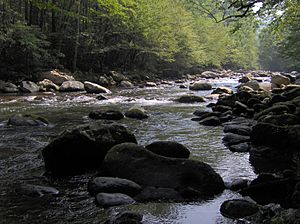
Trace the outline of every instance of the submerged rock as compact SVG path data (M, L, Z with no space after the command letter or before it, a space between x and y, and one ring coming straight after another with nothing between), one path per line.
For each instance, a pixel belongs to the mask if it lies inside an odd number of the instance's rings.
M59 191L55 188L47 186L43 186L28 184L26 184L16 189L16 191L19 195L20 194L33 197L41 197L45 195L58 195L59 193Z
M88 183L88 191L91 195L95 195L99 193L122 193L127 195L134 196L139 193L142 189L140 185L137 184L132 181L126 179L109 177L96 177Z
M100 168L102 166L102 162L108 150L115 145L125 142L131 142L136 143L136 137L123 126L114 124L110 125L102 124L95 122L95 123L78 127L74 129L65 131L47 145L42 151L44 161L46 170L51 172L54 175L71 175L85 172L89 170Z
M131 180L141 185L148 186L153 186L165 188L181 189L190 188L201 193L202 197L211 196L220 193L224 188L224 184L222 178L208 165L202 162L186 159L169 158L160 156L153 153L138 145L130 143L125 143L113 147L108 153L105 158L104 163L110 175Z
M258 212L259 210L258 206L255 204L251 202L245 200L239 199L235 199L233 200L228 200L222 203L220 210L221 214L227 217L231 218L235 218L235 219L239 218L243 218L254 214Z
M131 107L127 112L126 110L125 116L129 118L141 119L145 119L149 117L146 110L144 108L133 106L135 107Z
M167 141L156 141L158 142L154 142L146 146L146 149L158 155L174 158L189 158L190 152L185 146L177 142Z
M118 193L100 193L96 195L96 204L99 206L104 207L119 206L119 205L134 204L135 202L135 200L129 196L124 194Z
M103 223L106 224L142 224L143 216L143 215L138 213L126 211L125 212L121 212L116 215L115 217L111 218L105 222Z
M160 201L174 201L178 202L186 200L185 199L180 192L172 188L161 188L155 187L149 186L151 187L145 187L139 194L134 197L136 201L140 202L144 202L155 201L155 202Z
M49 124L48 120L42 117L34 115L24 114L26 115L21 114L17 114L9 118L7 125L16 126L46 126Z
M89 114L89 117L92 119L97 120L101 119L106 120L120 120L124 118L124 115L119 111L110 110L106 111L94 111Z

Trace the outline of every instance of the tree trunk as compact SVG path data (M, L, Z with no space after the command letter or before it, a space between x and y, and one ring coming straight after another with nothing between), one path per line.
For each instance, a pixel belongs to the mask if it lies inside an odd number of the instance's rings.
M73 64L72 68L73 72L75 72L77 67L78 48L79 46L80 29L80 13L81 1L79 0L76 2L77 6L76 4L77 10L77 12L78 16L77 14L76 25L76 35L75 44L74 53Z

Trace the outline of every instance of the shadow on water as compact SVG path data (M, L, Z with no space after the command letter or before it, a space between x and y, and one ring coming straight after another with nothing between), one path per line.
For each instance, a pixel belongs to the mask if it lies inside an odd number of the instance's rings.
M180 89L176 86L165 88L151 88L116 91L104 101L97 100L95 95L89 95L80 93L68 94L44 94L28 96L0 96L0 219L0 223L99 223L119 211L130 209L145 214L144 223L186 223L190 224L197 223L235 223L221 216L219 212L219 208L222 202L227 199L241 197L237 194L226 190L220 195L210 200L196 203L151 203L117 207L108 209L96 208L93 198L89 196L86 190L86 185L93 173L74 177L63 180L49 180L43 176L44 170L42 158L40 154L42 148L55 136L67 128L89 122L88 113L96 109L117 109L123 112L133 105L140 105L147 109L150 115L149 119L143 121L130 119L124 119L119 122L124 125L134 133L142 146L158 140L172 140L177 141L185 145L191 150L193 159L204 161L209 164L227 181L237 178L244 178L253 179L255 175L249 162L248 154L233 153L226 149L221 140L223 134L221 126L213 128L201 126L196 122L190 120L195 109L204 108L207 103L193 104L175 104L171 99L180 95L185 94L190 91ZM8 127L5 122L10 116L17 113L33 113L47 118L53 124L48 127ZM17 194L15 190L25 183L57 187L61 193L56 197L28 197ZM215 86L222 85L233 86L237 82L230 80L224 80L224 82L214 83ZM208 95L210 91L194 93L198 95Z

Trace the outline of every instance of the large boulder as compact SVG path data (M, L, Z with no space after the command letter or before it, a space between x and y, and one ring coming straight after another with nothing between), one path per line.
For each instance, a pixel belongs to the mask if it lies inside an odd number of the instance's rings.
M40 89L38 85L30 81L22 81L20 84L19 88L21 92L28 93L32 93L39 92Z
M97 93L95 94L102 93L111 93L111 91L106 88L95 83L90 82L86 81L85 83L84 81L84 89L85 89L87 93Z
M68 81L75 81L74 77L67 74L58 70L51 70L53 71L48 71L41 74L41 80L46 79L50 80L57 85L61 85L63 82Z
M185 146L177 142L169 141L156 141L158 142L154 142L146 146L146 149L158 155L174 158L189 158L190 152Z
M121 80L120 87L127 88L132 88L135 86L129 81L124 81L126 80L122 81Z
M127 79L124 75L118 72L114 71L110 71L108 74L114 81L119 83L120 82Z
M252 80L250 81L249 81L241 85L240 87L246 87L244 86L249 87L253 90L259 90L260 87L258 82L256 80Z
M64 81L60 87L59 91L62 92L70 92L83 91L85 90L84 85L84 84L79 81L66 81L65 83Z
M131 142L136 143L136 139L134 135L128 131L124 126L112 124L112 125L103 124L95 122L91 124L78 127L74 129L65 131L47 145L42 151L46 170L51 172L54 175L69 175L81 173L93 169L100 168L103 160L108 150L115 145L126 142Z
M127 195L134 196L140 192L142 190L141 186L137 184L132 181L120 178L106 177L96 177L95 179L91 180L88 184L88 191L90 194L95 196L99 193L123 193Z
M222 178L208 165L202 162L193 160L185 159L169 158L157 155L147 150L143 147L130 143L123 143L125 144L120 144L112 148L107 154L104 161L105 166L110 175L131 180L141 185L148 186L154 186L164 188L171 188L179 190L189 188L200 193L202 197L211 196L220 193L224 188L224 184Z
M212 89L212 85L209 83L201 81L202 82L196 82L191 85L190 85L189 89L191 90L198 91L206 90L210 90Z
M227 133L223 138L223 141L226 146L230 146L235 145L242 143L248 142L250 141L250 137L236 134L231 133Z

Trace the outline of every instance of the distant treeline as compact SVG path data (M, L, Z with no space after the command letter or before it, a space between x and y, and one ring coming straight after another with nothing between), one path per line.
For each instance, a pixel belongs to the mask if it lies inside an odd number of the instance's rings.
M239 19L228 19L218 23L211 18L214 12L214 18L223 12L215 8L212 0L199 1L208 12L203 12L194 1L186 0L0 0L0 73L9 75L14 73L29 75L47 68L66 68L72 71L100 72L106 69L118 69L125 70L140 69L154 71L165 68L188 68L193 66L239 68L250 69L259 68L261 61L263 66L271 68L274 60L268 57L282 57L279 45L272 40L270 32L261 31L262 43L259 47L258 32L259 25L257 17L249 16ZM290 23L291 29L295 29L294 24ZM297 9L299 17L299 6L295 5ZM288 32L286 26L283 32ZM288 48L290 43L283 47ZM258 49L262 49L263 55ZM267 29L272 29L269 25Z

